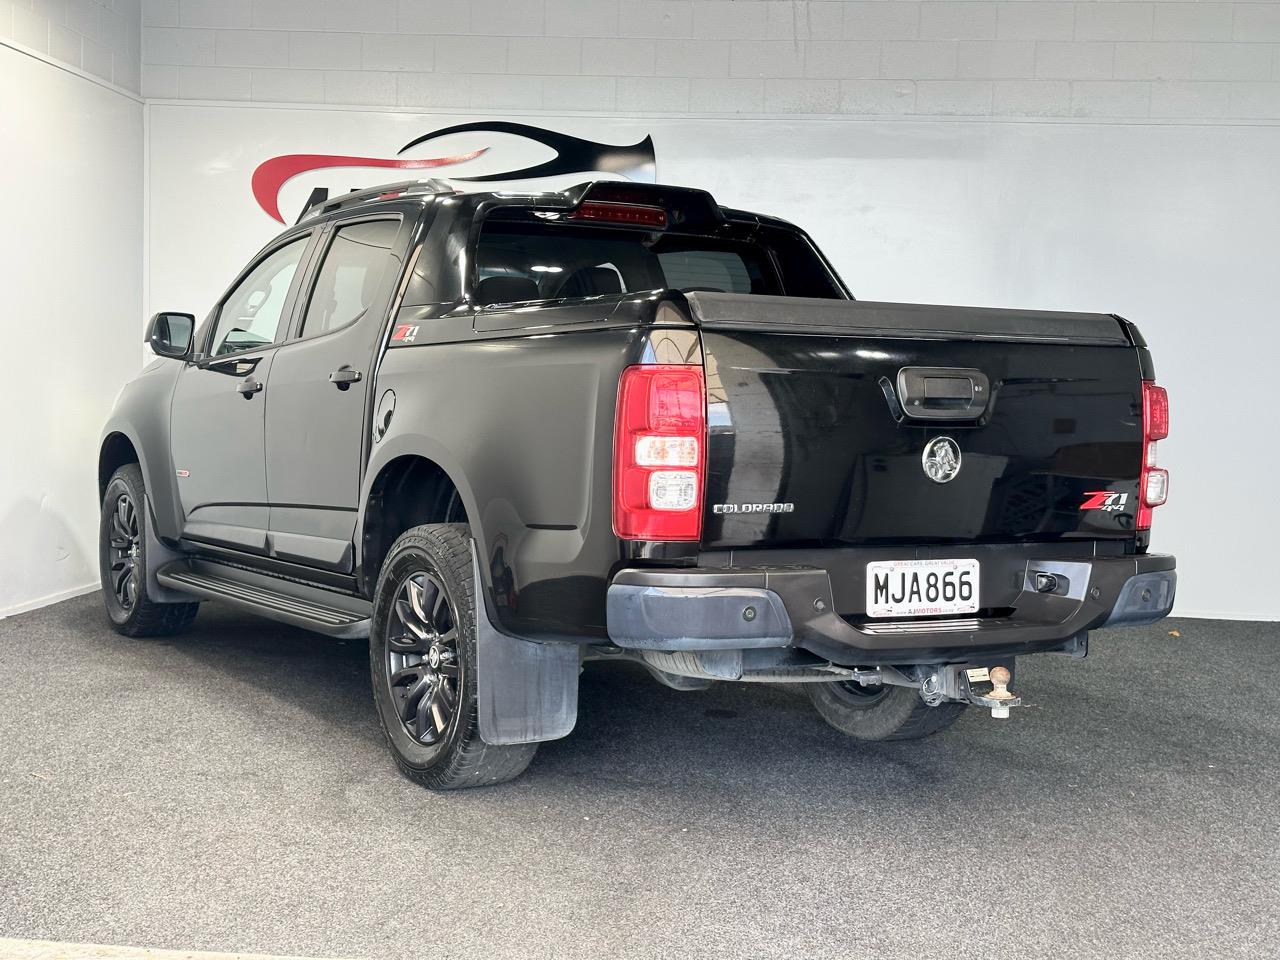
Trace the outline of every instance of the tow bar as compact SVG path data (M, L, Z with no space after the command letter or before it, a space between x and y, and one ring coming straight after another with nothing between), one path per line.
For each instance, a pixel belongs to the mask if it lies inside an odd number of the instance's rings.
M969 702L986 707L990 707L993 718L1009 718L1011 707L1021 705L1021 698L1008 691L1008 684L1011 680L1011 672L1003 666L996 666L989 670L989 678L993 688L986 696L976 695L971 688Z
M1007 688L1013 678L1011 668L1002 665L982 666L968 664L953 665L926 665L900 669L889 666L851 670L851 679L865 686L886 684L916 688L925 702L932 706L948 701L964 702L990 709L993 718L1009 718L1010 708L1022 705L1022 699ZM990 682L990 691L981 691L980 686Z

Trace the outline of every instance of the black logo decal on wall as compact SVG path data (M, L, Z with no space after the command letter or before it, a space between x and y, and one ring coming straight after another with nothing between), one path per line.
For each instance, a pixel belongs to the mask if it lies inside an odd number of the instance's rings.
M575 173L601 172L618 174L632 181L656 182L656 161L652 139L649 135L632 146L605 144L522 123L503 121L482 121L451 126L417 138L400 150L400 155L423 143L453 134L467 132L495 132L522 136L556 150L557 157L543 163L511 171L478 176L452 178L465 181L480 182L539 178Z

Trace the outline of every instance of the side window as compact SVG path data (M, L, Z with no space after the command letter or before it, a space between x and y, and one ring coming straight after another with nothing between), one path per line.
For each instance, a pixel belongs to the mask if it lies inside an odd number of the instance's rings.
M253 269L229 295L220 311L210 351L213 357L269 345L275 341L280 328L283 310L291 284L310 237L302 237L271 253Z
M314 336L354 323L365 316L378 292L387 270L395 261L392 251L400 226L399 219L361 222L340 227L335 231L316 279L301 331L303 336Z

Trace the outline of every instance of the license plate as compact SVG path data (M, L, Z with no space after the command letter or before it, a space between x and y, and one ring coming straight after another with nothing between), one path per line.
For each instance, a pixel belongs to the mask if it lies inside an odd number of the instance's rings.
M947 559L943 560L902 560L870 562L866 569L866 614L873 618L968 614L978 611L980 569L978 560L969 559Z

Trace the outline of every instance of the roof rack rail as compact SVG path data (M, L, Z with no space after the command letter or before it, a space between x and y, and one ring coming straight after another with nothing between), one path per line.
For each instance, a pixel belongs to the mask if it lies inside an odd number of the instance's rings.
M387 184L377 185L366 189L354 191L332 198L326 199L310 205L299 218L299 222L319 214L332 212L393 195L402 195L406 196L452 194L459 192L444 180L433 178L422 180L410 180Z

